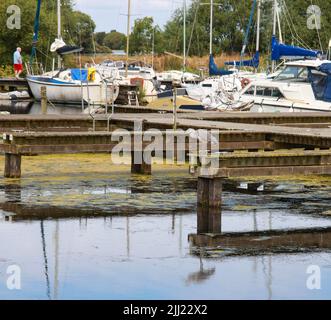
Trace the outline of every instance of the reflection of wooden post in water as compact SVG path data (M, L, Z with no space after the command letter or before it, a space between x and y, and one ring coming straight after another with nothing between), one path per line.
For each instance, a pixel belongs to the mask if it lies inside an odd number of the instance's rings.
M130 255L130 225L129 216L127 216L126 223L126 230L127 246L127 256L129 259Z
M58 274L59 268L59 236L59 222L60 221L56 220L56 223L54 235L55 248L54 256L55 260L54 277L54 291L53 296L56 301L58 298L58 287L59 279Z
M40 222L41 232L42 248L43 252L44 264L44 272L46 279L46 294L49 300L50 299L51 301L50 287L50 283L48 269L48 262L46 249L46 245L44 227L44 222L42 219Z
M221 215L222 193L222 178L214 178L198 177L198 192L197 190L198 203L197 210L198 208L198 234L205 233L221 233Z
M21 202L21 190L22 192L21 185L19 184L5 184L4 186L4 190L7 202L17 203Z

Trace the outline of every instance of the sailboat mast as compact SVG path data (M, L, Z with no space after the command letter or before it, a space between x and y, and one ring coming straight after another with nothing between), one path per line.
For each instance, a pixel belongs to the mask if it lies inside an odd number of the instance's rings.
M186 69L186 0L184 0L183 9L183 17L184 15L183 22L183 70L185 73Z
M129 53L130 35L130 28L131 10L131 0L128 0L128 7L127 24L127 43L126 61L126 65L125 74L127 78L128 76L128 71L129 57Z
M211 0L210 3L210 55L212 55L213 51L212 43L213 37L212 35L213 31L213 0Z
M277 15L278 5L277 0L274 0L274 9L273 26L273 36L276 36L277 28ZM276 67L276 63L273 59L272 64L272 73L274 73Z
M273 15L274 13L273 22L273 36L276 36L277 26L277 9L278 5L277 0L274 0L273 11L274 9Z
M58 22L57 20L58 26L57 35L58 39L62 39L61 32L61 1L59 0L57 0L57 18ZM58 68L61 69L61 58L62 57L58 56Z
M261 0L258 0L257 5L257 29L256 46L256 52L259 52L260 46L260 31L261 15Z
M209 39L209 54L212 55L213 53L213 25L214 7L214 0L210 0L210 22Z
M280 19L279 10L276 11L277 17L277 22L278 26L279 38L280 43L283 43L282 31L281 26Z

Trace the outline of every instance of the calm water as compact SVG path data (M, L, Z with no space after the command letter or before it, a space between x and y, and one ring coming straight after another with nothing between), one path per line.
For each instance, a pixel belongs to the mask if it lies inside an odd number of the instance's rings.
M23 158L23 180L14 182L3 180L0 195L1 208L0 233L0 299L228 299L232 298L247 299L280 299L284 298L327 299L331 297L331 253L319 251L269 255L208 257L191 254L188 235L197 231L195 180L189 177L185 168L157 168L152 178L143 178L130 175L128 167L120 167L117 174L106 163L107 155L90 158L90 155ZM225 188L222 218L222 231L255 231L331 226L331 218L326 214L330 211L331 179L327 178L319 181L266 182L264 191L249 193L244 190L235 193L230 186ZM306 271L309 265L320 265L322 278L322 290L312 291L306 288L307 275ZM7 267L14 264L21 268L22 290L11 291L6 288ZM84 165L87 172L80 172Z
M197 231L196 181L188 176L186 167L156 167L152 177L131 176L128 166L111 166L108 155L79 155L23 157L23 179L11 181L0 178L0 299L243 299L329 299L331 295L331 252L318 250L302 250L288 254L265 254L229 256L223 253L210 255L193 251L188 240L188 235ZM331 177L320 178L271 180L265 181L260 191L248 192L243 180L239 190L233 183L226 185L223 197L222 232L260 231L331 227ZM306 288L307 268L312 265L320 266L322 289L313 291ZM21 290L7 290L7 267L15 264L21 269ZM38 106L34 105L28 112L38 112ZM0 158L1 169L4 158Z

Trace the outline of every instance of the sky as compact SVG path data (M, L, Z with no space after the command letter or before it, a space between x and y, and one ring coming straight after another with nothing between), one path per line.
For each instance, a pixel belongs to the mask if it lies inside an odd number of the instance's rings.
M120 32L126 33L127 25L127 19L126 15L128 10L128 0L76 0L76 9L86 13L92 17L96 24L96 31L104 31L108 32L114 29ZM175 9L183 6L184 0L131 0L131 15L132 13L131 27L132 27L134 19L141 18L145 16L152 16L155 23L162 27L170 18ZM187 4L189 4L191 0L187 0Z

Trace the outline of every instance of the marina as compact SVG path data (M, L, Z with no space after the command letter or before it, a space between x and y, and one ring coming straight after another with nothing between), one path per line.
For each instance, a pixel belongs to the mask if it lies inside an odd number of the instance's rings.
M0 294L0 300L135 300L111 315L119 318L150 312L156 318L162 310L139 306L139 301L205 301L207 310L208 300L330 300L331 289L331 53L329 5L302 0L198 1L128 1L122 4L100 0L94 4L57 0L27 0L24 10L19 2L4 27L0 26ZM24 20L24 34L17 25L21 16ZM11 4L6 0L0 11Z

